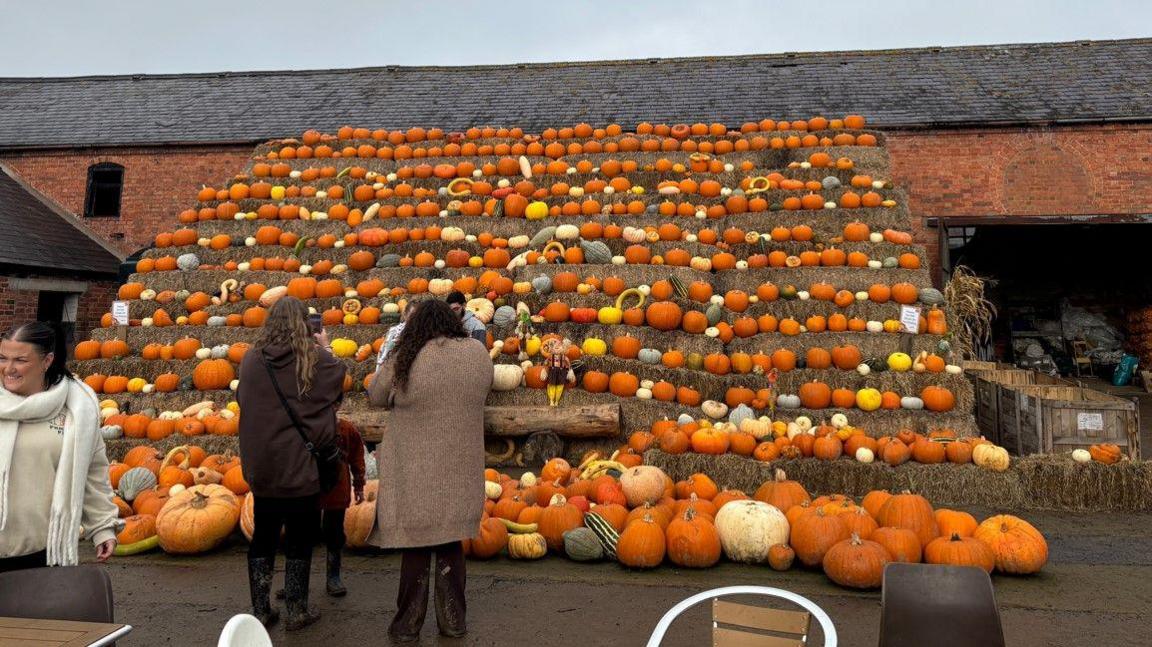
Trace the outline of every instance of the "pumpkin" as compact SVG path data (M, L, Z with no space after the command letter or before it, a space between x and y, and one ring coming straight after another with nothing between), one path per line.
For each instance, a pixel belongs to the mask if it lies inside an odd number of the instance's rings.
M995 562L995 568L1002 572L1012 574L1031 574L1040 571L1048 559L1048 546L1042 534L1033 526L1026 521L1011 515L996 515L987 519L978 526L973 534L973 538L985 544L991 549Z
M811 500L810 495L800 483L788 479L783 469L776 469L773 479L762 484L756 491L753 498L773 506L781 511L786 512L794 506L803 504Z
M712 522L703 515L698 515L695 507L688 506L683 513L672 520L665 531L667 547L667 555L670 561L676 565L691 568L704 568L712 566L719 561L722 548L718 531Z
M140 493L156 486L158 482L157 475L152 471L144 467L132 467L123 473L120 477L118 483L119 493L122 498L128 502L133 502Z
M166 503L157 516L156 525L161 547L166 552L174 554L193 554L205 552L214 548L228 537L237 524L240 514L240 505L235 495L226 488L218 485L196 485L175 495Z
M235 378L235 371L231 363L224 359L204 359L193 369L193 383L197 390L214 390L227 389Z
M925 563L934 564L943 564L957 566L973 566L981 568L991 574L996 562L992 549L982 541L971 537L962 537L958 533L954 533L949 536L941 536L932 541L924 548L923 555Z
M534 560L542 558L547 554L548 546L546 541L543 536L538 533L513 534L508 535L508 542L507 546L509 557L516 559Z
M620 484L629 506L634 507L640 506L646 503L655 504L664 494L667 477L663 471L653 466L641 465L628 469L620 475Z
M942 508L935 511L935 515L941 536L948 537L956 534L962 537L971 537L978 526L976 519L969 513Z
M879 588L882 582L884 568L891 559L889 553L881 544L864 539L855 533L850 538L839 542L832 546L824 556L822 563L824 572L832 581L841 586L860 589Z
M783 543L770 546L768 557L768 564L773 570L780 571L786 571L790 569L795 559L795 552L789 545Z
M917 563L921 561L922 549L919 539L915 532L905 528L879 527L872 534L870 540L882 545L888 552L892 561L912 563Z
M974 447L972 451L972 461L979 467L993 471L1000 472L1006 471L1009 468L1011 459L1006 449L989 443L983 443Z
M469 540L470 555L478 559L486 559L496 556L507 546L509 539L509 533L504 523L496 518L489 517L481 521L477 536ZM372 503L373 509L376 503Z
M549 548L554 551L563 552L564 548L564 532L583 526L583 513L561 494L556 494L541 514L538 524L539 533L544 537Z
M642 518L630 523L620 535L616 545L616 555L621 564L634 568L652 568L660 565L666 555L666 540L664 531L649 513Z
M821 507L814 512L803 514L796 518L791 530L789 541L801 563L809 567L815 567L821 565L826 554L837 543L850 538L850 532L846 524L835 514L827 514Z
M888 499L880 510L877 521L881 526L904 528L911 530L916 533L921 545L925 546L939 535L938 525L930 503L924 497L905 491Z
M748 563L764 563L768 561L769 549L776 544L787 543L790 529L787 518L780 510L762 501L748 500L734 500L720 506L715 518L715 525L725 555L732 561Z
M584 562L597 561L603 558L605 554L599 539L594 531L586 527L579 527L565 532L563 537L564 553L571 559L578 562Z

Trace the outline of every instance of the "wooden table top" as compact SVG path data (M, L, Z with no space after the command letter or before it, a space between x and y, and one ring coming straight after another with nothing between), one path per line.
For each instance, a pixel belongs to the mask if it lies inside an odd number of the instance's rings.
M89 647L107 644L131 631L130 625L51 620L0 617L0 647Z

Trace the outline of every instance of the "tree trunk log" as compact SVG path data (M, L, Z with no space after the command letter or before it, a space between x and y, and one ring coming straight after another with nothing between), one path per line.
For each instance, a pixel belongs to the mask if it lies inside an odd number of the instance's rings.
M551 407L545 406L490 406L485 408L485 435L501 437L527 436L539 432L550 432L565 438L610 438L620 434L620 406L614 403L608 404ZM387 411L364 411L343 414L359 428L365 442L379 442L387 426Z

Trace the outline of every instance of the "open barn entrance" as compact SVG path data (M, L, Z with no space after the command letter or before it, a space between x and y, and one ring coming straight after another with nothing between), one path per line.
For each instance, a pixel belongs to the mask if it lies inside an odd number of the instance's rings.
M1152 216L1030 216L1024 217L954 218L929 219L939 235L941 264L945 282L955 266L964 265L992 281L987 294L1000 312L994 324L994 339L988 358L1066 375L1093 374L1108 380L1123 351L1139 356L1144 369L1152 367L1152 314L1148 318L1147 331L1142 316L1152 304Z

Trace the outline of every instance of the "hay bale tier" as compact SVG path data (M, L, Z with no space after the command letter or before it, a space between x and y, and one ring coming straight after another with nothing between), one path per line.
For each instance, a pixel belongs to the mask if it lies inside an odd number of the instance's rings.
M710 400L787 421L804 414L817 422L839 412L872 436L950 428L962 436L975 434L971 386L949 358L943 299L931 286L924 248L912 243L906 195L888 180L889 162L883 133L867 130L862 119L748 123L736 130L717 124L593 128L587 124L529 135L513 129L373 131L345 127L332 136L315 132L258 146L242 174L199 192L146 252L119 297L129 302L130 326L113 325L111 313L78 349L74 369L124 413L173 413L207 400L222 411L233 397L228 374L257 336L269 304L280 291L298 296L322 314L336 353L349 365L347 416L378 423L363 394L380 341L405 300L461 290L472 296L469 306L487 323L498 364L539 366L536 339L518 338L511 310L522 303L533 316L533 335L570 338L578 377L560 406L619 404L619 435L570 443L567 453L619 445L626 434L683 413L704 418ZM548 404L534 369L518 387L491 393L489 405L535 407ZM922 309L917 333L899 332L903 306ZM812 382L829 387L830 400L804 392Z

